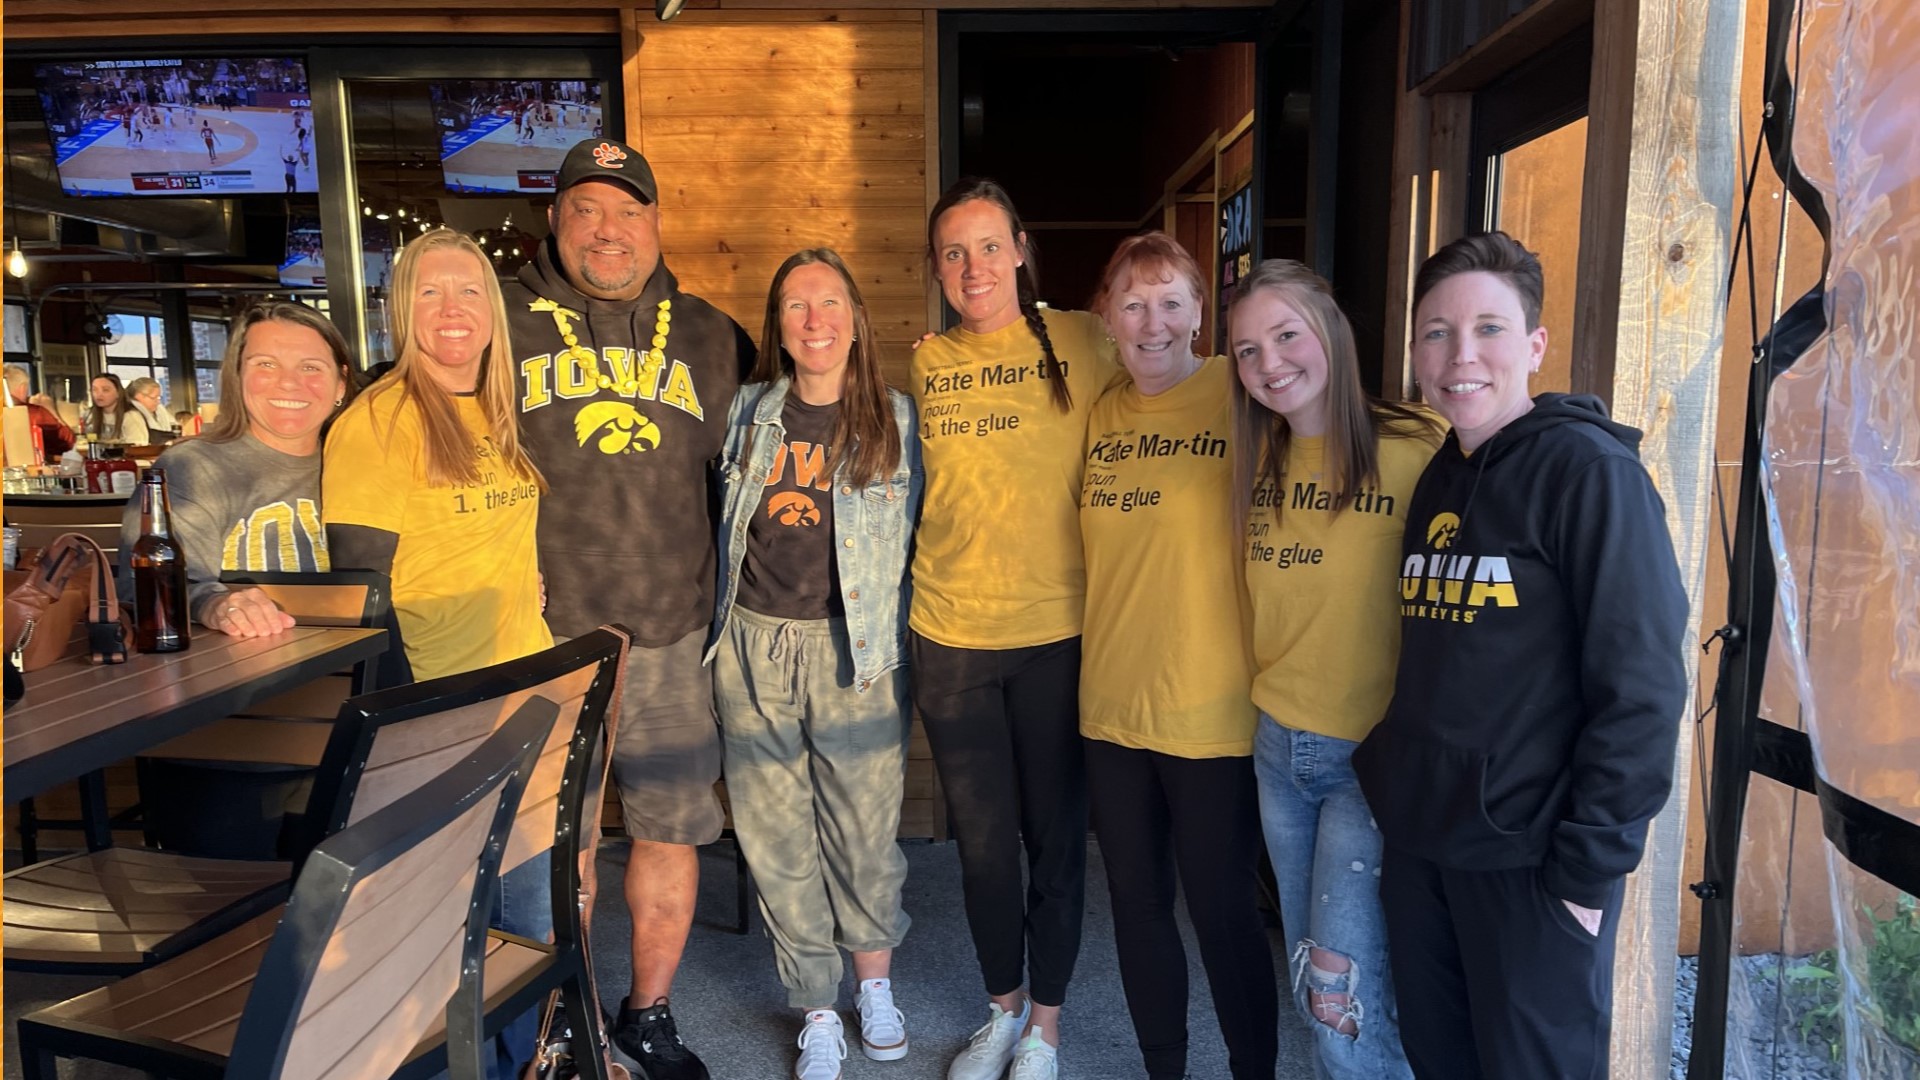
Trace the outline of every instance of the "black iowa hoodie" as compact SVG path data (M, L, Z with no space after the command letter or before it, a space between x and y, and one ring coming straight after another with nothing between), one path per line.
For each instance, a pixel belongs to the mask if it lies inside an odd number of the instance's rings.
M731 400L754 355L750 339L730 317L695 296L683 293L663 261L635 301L600 301L579 294L566 280L548 240L504 292L517 375L518 404L525 445L551 488L541 504L537 541L549 600L547 619L554 633L573 637L611 620L629 625L640 645L660 648L710 624L714 605L716 524L707 468L721 449ZM670 300L670 326L662 364L651 368L641 363L655 335L659 301Z
M1689 694L1683 659L1687 605L1659 497L1637 455L1639 431L1610 421L1599 398L1544 393L1532 408L1467 457L1451 434L1418 481L1408 512L1401 571L1402 639L1395 692L1386 715L1353 756L1361 784L1387 844L1452 869L1485 870L1538 866L1548 893L1586 907L1601 907L1612 884L1639 863L1648 823L1668 799L1675 741Z

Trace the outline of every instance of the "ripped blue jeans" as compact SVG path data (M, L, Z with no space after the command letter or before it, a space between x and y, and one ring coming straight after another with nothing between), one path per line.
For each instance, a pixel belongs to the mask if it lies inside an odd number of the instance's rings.
M1255 735L1254 760L1263 833L1276 876L1283 923L1289 943L1289 976L1297 1009L1314 1034L1317 1051L1314 1070L1318 1080L1409 1080L1411 1072L1401 1045L1387 959L1387 940L1379 895L1382 841L1350 763L1355 742L1284 727L1263 713ZM1324 1008L1317 1017L1308 996L1314 991L1347 995L1347 1005ZM1311 963L1315 948L1348 960L1346 972Z

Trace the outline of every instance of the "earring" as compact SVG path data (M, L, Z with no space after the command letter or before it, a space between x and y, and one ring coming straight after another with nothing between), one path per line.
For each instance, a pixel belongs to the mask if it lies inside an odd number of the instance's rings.
M337 409L341 407L344 401L344 394L333 403L333 408Z
M1192 333L1192 340L1197 342L1200 335L1200 330L1197 326Z

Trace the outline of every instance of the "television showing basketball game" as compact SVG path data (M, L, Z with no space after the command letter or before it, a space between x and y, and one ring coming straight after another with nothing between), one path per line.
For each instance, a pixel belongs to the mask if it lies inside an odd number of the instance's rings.
M71 196L219 196L316 192L317 176L310 94L305 65L301 58L251 58L209 59L121 59L43 63L35 71L62 187Z
M581 140L602 135L602 84L593 80L448 80L430 84L435 119L440 131L443 176L448 190L463 193L554 193L556 176L568 149Z
M290 288L325 287L325 261L320 214L317 208L289 207L287 215L286 249L279 268L279 281Z

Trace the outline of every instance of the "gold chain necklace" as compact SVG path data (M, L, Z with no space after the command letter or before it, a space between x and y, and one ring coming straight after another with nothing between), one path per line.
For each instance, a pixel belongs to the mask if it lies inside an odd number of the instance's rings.
M671 328L671 298L661 300L657 306L655 329L649 348L643 351L636 377L616 385L610 375L601 374L596 383L602 389L614 389L629 396L637 393L641 379L652 381L665 359L664 351ZM565 308L546 298L536 298L529 306L532 311L550 313L560 336L568 347L555 359L570 358L587 370L598 370L598 358L593 351L580 345L570 320L583 318L581 313Z

